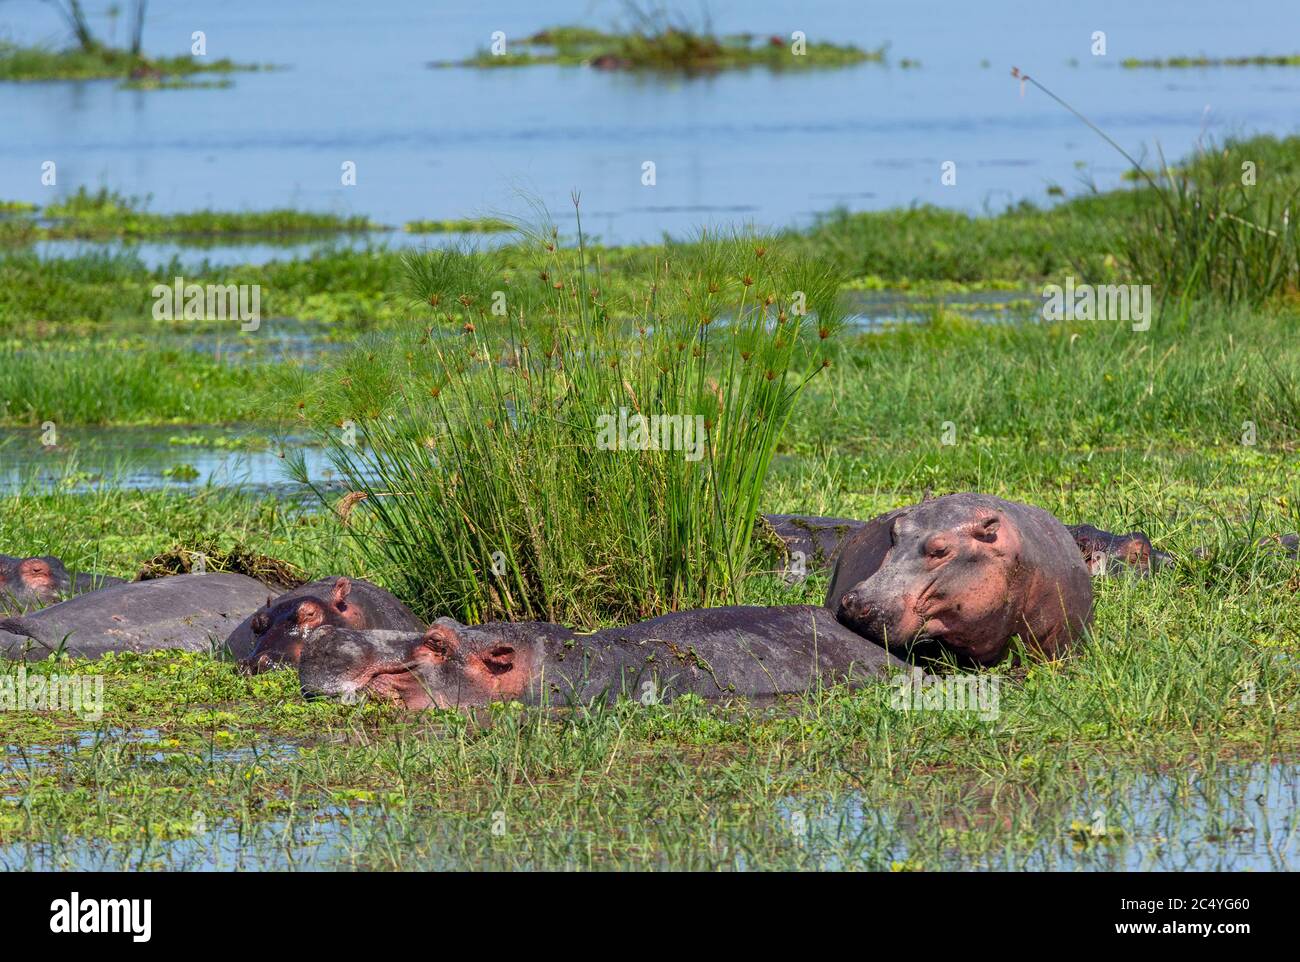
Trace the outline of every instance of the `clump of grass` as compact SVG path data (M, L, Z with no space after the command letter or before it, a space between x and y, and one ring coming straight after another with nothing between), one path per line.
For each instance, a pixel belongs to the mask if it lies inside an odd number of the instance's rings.
M1290 217L1300 201L1300 178L1296 178L1294 157L1261 183L1256 158L1230 143L1221 148L1202 147L1176 172L1161 160L1159 171L1152 172L1080 112L1036 80L1013 68L1012 75L1030 83L1074 114L1125 158L1146 186L1149 195L1133 216L1117 223L1116 242L1132 272L1162 293L1162 309L1169 296L1178 297L1181 321L1187 322L1190 304L1199 299L1217 298L1229 303L1258 303L1300 290L1300 239Z
M348 523L360 553L418 613L476 620L497 616L588 625L733 600L749 570L753 527L768 466L799 395L823 365L821 346L840 326L836 275L816 263L789 256L771 240L749 235L710 237L671 253L625 304L613 305L601 288L599 264L588 262L579 226L578 248L560 249L553 233L539 240L539 260L528 275L495 273L484 259L453 250L410 256L406 290L433 327L388 348L370 343L320 380L344 387L342 412L365 437L365 447L330 427L323 434L337 472L355 493ZM636 435L637 416L675 418L675 434Z
M201 73L228 73L264 69L258 65L240 64L227 58L211 59L186 56L164 57L149 57L95 43L89 47L57 50L46 47L28 47L0 41L0 81L25 82L71 80L114 79L137 82L154 81L160 84L172 78L189 76Z
M197 572L223 572L244 574L277 589L287 591L306 583L306 578L301 568L293 564L252 551L242 544L237 544L228 549L220 547L215 541L207 540L196 544L178 545L144 562L139 569L137 580L147 580Z
M461 219L432 220L428 219L405 222L404 229L407 233L421 234L446 233L487 233L508 232L514 229L513 225L498 218L469 218Z
M1149 59L1127 58L1121 61L1121 66L1128 69L1151 68L1161 69L1172 68L1238 67L1257 66L1278 66L1293 67L1300 66L1300 53L1290 55L1263 55L1220 58L1212 58L1205 55L1195 56L1177 56L1169 58L1153 58Z

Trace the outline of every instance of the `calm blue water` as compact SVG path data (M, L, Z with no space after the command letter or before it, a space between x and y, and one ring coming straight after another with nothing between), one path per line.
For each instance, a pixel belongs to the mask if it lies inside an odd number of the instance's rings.
M1121 58L1205 53L1222 57L1300 50L1300 10L1294 0L1030 2L1026 0L920 3L760 0L709 3L715 29L768 32L890 48L892 64L784 75L755 71L692 79L662 79L573 68L427 70L427 61L468 55L497 29L517 38L546 25L573 22L612 26L624 11L622 2L495 0L397 0L365 6L337 0L291 4L229 1L152 6L146 48L161 55L187 52L192 30L206 31L210 56L285 65L284 71L236 76L233 90L123 91L112 81L0 86L0 196L42 203L83 183L153 197L154 209L298 207L369 214L386 223L528 209L519 192L535 195L567 219L569 190L581 189L589 228L610 241L646 240L712 223L800 224L829 207L880 208L921 201L978 211L1026 197L1042 201L1050 183L1075 191L1087 177L1112 187L1123 169L1117 156L1076 120L1031 87L1023 99L1007 71L1016 64L1058 91L1134 152L1158 143L1175 157L1192 147L1205 124L1211 134L1294 131L1300 122L1300 69L1266 68L1157 71L1119 69ZM47 5L30 0L0 3L0 35L21 41L61 40L61 25ZM40 186L40 164L58 163L58 187ZM358 186L340 186L340 163L357 162ZM1094 30L1107 32L1107 57L1089 53ZM957 163L957 186L940 185L940 164ZM641 186L641 163L657 164L657 186ZM920 60L921 69L900 69L903 57Z

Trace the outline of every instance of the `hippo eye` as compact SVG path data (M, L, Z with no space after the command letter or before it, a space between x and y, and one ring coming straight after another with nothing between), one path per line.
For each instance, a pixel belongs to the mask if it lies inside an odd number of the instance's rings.
M267 631L269 626L266 614L257 614L253 619L250 626L251 630L254 635L262 635Z
M945 544L933 544L926 547L925 553L927 557L934 559L942 558L947 556L951 550L949 546Z

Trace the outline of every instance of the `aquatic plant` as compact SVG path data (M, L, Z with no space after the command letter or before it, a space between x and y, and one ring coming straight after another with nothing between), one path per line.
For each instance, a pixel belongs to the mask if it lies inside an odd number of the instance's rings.
M585 625L734 600L749 569L752 532L768 467L799 395L824 366L824 344L841 326L836 273L809 259L788 256L775 241L754 234L706 235L692 245L669 249L644 281L617 304L604 292L600 264L588 260L579 222L577 248L562 248L554 231L534 236L537 261L529 272L498 273L487 258L453 250L408 256L407 293L427 328L394 344L368 343L336 365L324 381L340 385L349 418L321 432L337 473L355 494L346 501L346 524L369 568L382 572L403 600L427 616L541 618Z

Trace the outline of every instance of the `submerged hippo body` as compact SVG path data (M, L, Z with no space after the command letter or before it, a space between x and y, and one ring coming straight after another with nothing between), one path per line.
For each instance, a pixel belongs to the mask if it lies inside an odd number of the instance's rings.
M247 576L228 573L178 575L162 579L122 584L72 598L26 616L0 620L0 652L10 659L41 660L61 648L74 657L96 658L108 652L140 652L170 647L203 652L220 643L238 623L251 615L266 600L267 586Z
M1146 534L1140 531L1118 534L1105 531L1088 524L1067 525L1069 532L1080 550L1090 574L1096 578L1132 570L1141 576L1146 576L1172 563L1172 556L1155 548Z
M1063 524L1040 508L979 494L953 494L894 511L868 523L842 547L825 603L847 627L893 650L933 657L949 651L962 664L991 665L1005 657L1014 636L1019 636L1029 649L1053 658L1079 636L1091 621L1092 587L1080 550Z
M310 634L298 668L304 695L354 699L364 692L414 709L478 705L501 700L558 705L595 700L612 701L622 694L644 702L667 701L687 692L704 698L777 695L805 691L818 684L860 684L907 670L904 663L839 624L830 611L818 606L729 607L678 612L629 626L580 635L554 624L496 622L470 628L443 617L421 633L320 628Z
M0 554L0 612L18 614L58 602L70 597L101 588L124 583L123 579L85 573L70 574L61 560L52 556L16 557Z
M256 673L280 666L296 666L306 632L327 624L342 628L423 631L425 624L392 594L366 580L332 576L299 587L275 598L267 599L265 607L249 617L234 630L226 640L226 651L239 660L244 670Z

